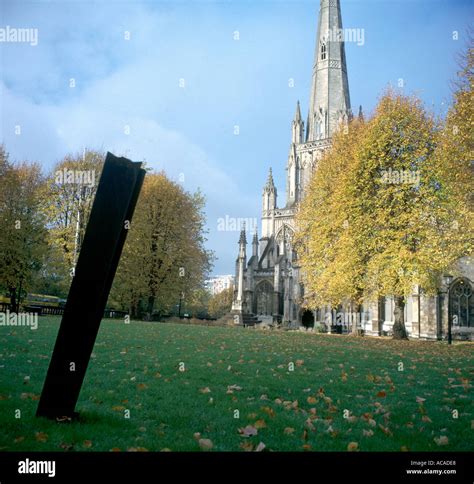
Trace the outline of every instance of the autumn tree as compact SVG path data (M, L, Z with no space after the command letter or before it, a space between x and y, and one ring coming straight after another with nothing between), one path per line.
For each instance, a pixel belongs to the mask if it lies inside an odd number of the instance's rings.
M297 218L297 228L295 242L303 269L303 279L305 290L303 303L304 307L325 307L334 308L340 305L353 303L358 306L362 301L364 286L363 280L365 265L355 231L356 226L362 227L361 214L353 204L350 190L352 169L356 161L356 150L364 129L363 120L352 120L350 129L338 131L333 138L332 148L324 154L318 163L317 176L313 176L308 187L306 196L300 206ZM349 258L345 254L352 254Z
M43 209L48 221L49 242L54 251L54 256L51 262L59 267L63 264L62 272L71 275L76 263L95 196L104 161L104 154L100 152L91 150L84 150L84 152L76 155L68 154L62 160L55 164L47 178L46 186L43 196ZM67 286L70 281L68 277L65 282Z
M199 287L195 289L188 295L187 300L182 312L188 314L193 317L200 319L208 319L210 315L209 314L209 304L211 297L211 295L208 290L204 287Z
M41 205L41 191L45 180L38 164L26 162L11 164L3 146L0 146L0 218L2 230L0 232L0 287L6 288L10 295L12 309L18 312L18 305L23 291L30 287L35 274L41 269L43 259L47 251L45 221L44 217L40 209Z
M119 266L110 302L119 304L133 315L150 317L155 312L161 313L170 311L180 301L187 301L194 291L203 285L211 264L213 255L204 248L205 236L204 198L199 192L192 194L188 193L179 185L168 179L164 173L148 173L141 192Z
M230 312L232 304L234 288L232 286L214 294L210 297L208 307L209 315L213 318L217 319L221 317Z
M407 338L404 320L404 309L406 298L418 284L426 293L435 292L441 274L458 258L466 254L466 238L451 225L453 220L467 222L473 210L469 207L468 185L473 181L468 161L473 153L460 148L465 157L465 163L453 162L452 157L440 155L446 151L438 147L440 134L436 123L418 100L388 91L381 99L373 116L367 122L350 125L348 134L341 132L335 136L333 146L321 160L298 215L299 233L297 239L303 247L301 260L309 302L316 304L339 304L348 299L359 302L363 299L374 299L380 296L393 296L395 305L393 332L395 338ZM452 149L460 144L445 140Z
M432 219L431 232L427 235L428 242L439 240L442 233L444 244L437 247L437 257L446 261L446 267L456 272L456 258L472 255L474 244L474 98L473 90L474 82L474 43L471 36L467 50L460 57L460 70L454 84L453 103L447 114L446 120L437 137L437 144L433 164L431 168L433 177L443 182L438 184L437 197L432 205ZM431 264L433 250L428 243L423 249L427 249L426 263Z

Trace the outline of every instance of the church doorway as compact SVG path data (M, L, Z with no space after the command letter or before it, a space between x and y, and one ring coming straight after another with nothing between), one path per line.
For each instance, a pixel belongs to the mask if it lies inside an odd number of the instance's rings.
M314 315L313 311L307 309L303 311L301 321L303 326L306 328L314 327Z
M256 289L256 315L272 315L273 287L268 281L263 281L259 283Z

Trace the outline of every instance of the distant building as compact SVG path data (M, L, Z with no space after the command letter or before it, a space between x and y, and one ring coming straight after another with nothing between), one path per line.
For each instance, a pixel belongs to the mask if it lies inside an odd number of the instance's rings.
M228 288L232 287L234 284L234 279L235 279L234 275L220 275L209 278L206 282L206 286L210 293L213 295L217 294Z

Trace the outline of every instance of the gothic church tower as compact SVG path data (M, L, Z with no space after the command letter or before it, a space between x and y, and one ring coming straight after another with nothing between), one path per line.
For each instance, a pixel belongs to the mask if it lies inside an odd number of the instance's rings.
M241 234L239 242L239 256L236 262L236 280L232 316L238 324L250 324L253 317L265 323L281 323L291 326L298 326L302 319L302 291L297 254L291 245L295 227L294 222L297 204L303 197L304 191L323 152L330 146L331 138L335 131L348 122L351 116L350 102L342 27L340 0L321 0L315 52L312 70L312 81L307 122L305 127L299 101L291 125L291 140L287 165L286 188L286 205L278 209L277 193L271 170L263 190L262 201L262 236L259 243L254 236L252 256L247 263L245 249L245 231Z
M302 199L304 188L310 179L317 162L323 151L329 147L331 138L335 131L348 123L352 116L350 102L341 11L340 0L321 0L314 58L312 69L312 80L306 130L304 136L304 142L295 135L295 124L302 125L299 103L293 124L292 139L287 168L287 207Z

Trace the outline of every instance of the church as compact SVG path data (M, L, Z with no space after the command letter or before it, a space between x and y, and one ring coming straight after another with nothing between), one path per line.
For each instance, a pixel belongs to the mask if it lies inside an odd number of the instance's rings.
M330 147L332 134L339 129L346 129L352 116L344 42L343 36L332 34L342 31L342 22L340 0L321 0L312 75L310 98L307 117L305 123L298 101L291 125L291 139L286 170L286 202L280 203L274 182L271 167L262 193L261 238L257 233L251 234L251 253L247 254L247 236L245 228L240 233L238 255L236 261L234 294L231 315L233 323L247 325L261 323L268 325L280 324L289 328L315 326L324 331L334 331L337 317L334 309L309 309L304 307L304 292L297 252L293 248L292 241L295 230L295 213L299 202L323 152ZM472 261L462 260L458 269L462 276L455 279L453 284L440 281L440 292L436 297L424 295L420 287L414 288L413 295L407 298L405 310L405 324L410 337L426 339L441 339L446 338L448 313L457 316L452 332L460 337L473 339L474 331L474 306L473 287L474 273ZM360 326L364 334L373 335L390 334L393 323L393 299L386 297L362 307ZM462 295L456 299L455 294Z

